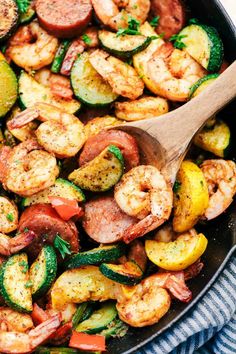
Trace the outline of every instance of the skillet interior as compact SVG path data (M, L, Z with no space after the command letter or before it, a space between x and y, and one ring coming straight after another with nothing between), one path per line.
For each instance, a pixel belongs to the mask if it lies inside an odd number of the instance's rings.
M236 200L226 213L220 217L215 221L210 223L206 226L201 226L201 230L205 233L209 240L208 248L203 258L205 266L200 276L193 280L189 285L193 293L193 301L188 305L178 302L172 304L170 311L164 316L160 322L152 326L139 329L132 328L124 338L111 340L108 345L108 352L112 354L126 354L137 351L143 345L161 333L176 322L181 317L197 302L214 280L227 260L234 245L236 245ZM206 23L214 25L219 31L224 43L226 56L227 60L232 61L236 59L236 30L231 21L218 0L187 0L186 2L193 13L192 17L196 17ZM232 102L221 114L227 121L231 127L232 135L236 137L236 127L234 127L232 122L236 117L236 102ZM236 148L233 147L230 158L236 159Z

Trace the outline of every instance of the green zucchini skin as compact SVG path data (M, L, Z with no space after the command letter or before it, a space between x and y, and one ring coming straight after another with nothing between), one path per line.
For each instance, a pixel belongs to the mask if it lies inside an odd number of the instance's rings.
M197 61L206 69L210 72L217 72L219 71L223 61L224 49L222 41L217 31L214 27L208 26L204 24L196 23L198 24L192 24L184 28L179 34L181 36L185 36L181 40L185 45L185 50ZM199 33L205 37L206 41L206 46L199 42L199 38L196 37L200 34ZM193 53L193 47L199 47L199 53ZM208 59L205 61L204 57L206 54Z
M106 339L113 338L120 338L126 335L128 331L129 328L130 327L118 318L116 318L113 322L109 324L107 328L103 330L99 333L100 335L105 336Z
M84 202L85 200L85 196L82 190L77 186L71 182L67 180L60 178L58 178L55 183L56 184L46 189L41 192L37 193L32 196L24 198L22 200L21 206L24 207L31 206L29 205L40 203L50 203L48 196L56 196L65 198L70 199L75 199L79 202Z
M124 162L122 154L120 150L116 146L110 145L105 149L96 157L85 165L74 171L69 175L68 179L81 188L87 190L94 192L103 192L108 190L112 188L120 179L123 174L124 170Z
M127 59L131 57L141 51L145 49L151 42L151 37L147 37L140 35L128 35L117 37L116 33L104 30L100 30L98 36L99 40L102 47L108 52L115 56L122 58ZM133 40L137 39L136 44Z
M56 277L57 271L57 257L55 252L52 246L46 244L42 249L37 258L31 266L29 271L30 279L33 285L31 290L33 298L35 299L39 298L45 294L50 288L52 284Z
M59 73L64 59L67 51L71 43L71 40L69 40L65 39L64 41L63 39L57 51L52 64L51 67L51 71L54 73Z
M0 270L0 288L1 294L5 301L7 305L17 311L26 313L30 313L32 310L32 302L31 291L27 284L29 280L28 271L28 261L26 253L19 253L21 254L16 254L8 258L8 259L3 265Z
M15 1L13 0L1 0L0 5L0 42L7 40L14 32L18 24L19 20L19 12L18 7ZM4 18L4 20L2 24L1 23L3 18Z
M101 107L109 105L117 99L118 95L113 92L111 86L105 82L92 66L89 61L89 54L85 52L76 59L76 60L72 68L71 73L71 85L73 89L75 96L83 103L88 106L93 107Z
M19 105L22 110L34 106L36 102L40 102L50 104L60 108L71 114L76 114L80 110L81 106L80 102L74 99L67 101L62 98L54 96L51 92L50 88L46 87L39 83L31 76L22 70L20 74L18 82L19 84L19 95L18 99Z
M94 311L96 303L94 302L84 302L86 303L79 304L79 305L72 319L73 330L74 329L78 326L78 324L86 320L91 316Z
M14 72L7 62L4 59L3 61L0 57L0 117L4 117L16 102L17 98L18 85L16 76Z
M82 252L81 252L71 257L70 258L65 264L65 269L70 269L77 268L84 265L96 265L104 262L108 262L113 261L125 254L126 249L125 245L120 243L121 244L99 247L88 251Z
M198 94L198 91L200 91L199 94L202 90L204 86L204 88L206 87L213 81L219 77L219 74L209 74L200 79L194 84L192 86L189 93L189 97L190 99L194 97Z
M119 283L126 285L135 285L139 283L142 279L143 275L143 273L139 266L135 263L135 262L131 261L120 265L104 263L100 265L99 269L103 275L112 280Z
M100 309L97 310L93 312L91 316L86 320L78 324L76 328L77 333L78 332L84 332L89 334L93 334L101 332L104 329L117 317L117 312L116 307L114 302L107 302L103 304L102 304Z

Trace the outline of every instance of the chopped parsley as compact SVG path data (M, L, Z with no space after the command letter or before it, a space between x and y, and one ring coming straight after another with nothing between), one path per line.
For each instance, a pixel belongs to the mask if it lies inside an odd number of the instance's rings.
M141 22L132 17L130 16L129 15L128 24L128 28L120 28L117 33L116 35L117 37L120 36L128 34L129 35L140 35L141 33L139 31L140 23Z
M12 213L8 213L6 216L7 220L11 222L15 221L14 220L14 217Z
M25 232L25 233L29 231L29 230L26 226L23 231Z
M181 183L180 182L176 180L174 184L173 189L174 193L177 193L179 190L181 186Z
M63 259L64 259L66 255L70 255L71 253L70 248L70 244L68 242L61 238L59 234L57 234L54 240L54 246L60 253Z
M156 28L158 26L159 22L160 16L157 16L153 18L149 23L152 27Z
M199 20L195 18L191 18L189 21L189 24L199 24Z
M26 261L22 261L18 264L22 267L22 271L21 269L22 273L25 273L23 274L27 273L28 269L28 263Z
M22 13L26 13L29 7L31 1L29 0L16 0L17 5L20 12Z
M31 288L33 286L33 282L30 280L25 283L25 288Z
M174 34L176 35L172 35L170 38L170 41L173 42L174 42L174 47L178 49L182 49L186 47L185 43L182 42L182 39L187 37L188 36L184 35Z
M83 42L88 45L90 45L92 41L90 37L86 34L83 34L81 38L82 38Z

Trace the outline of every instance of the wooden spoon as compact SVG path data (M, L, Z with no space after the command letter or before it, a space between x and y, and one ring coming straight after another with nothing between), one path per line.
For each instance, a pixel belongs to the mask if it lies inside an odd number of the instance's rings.
M178 169L187 151L189 145L193 137L196 133L204 124L207 120L213 116L232 100L236 97L236 61L230 65L224 73L212 83L198 96L177 109L161 116L125 124L125 125L118 128L126 131L135 136L138 142L142 157L143 163L153 165L159 168L170 181L174 183Z

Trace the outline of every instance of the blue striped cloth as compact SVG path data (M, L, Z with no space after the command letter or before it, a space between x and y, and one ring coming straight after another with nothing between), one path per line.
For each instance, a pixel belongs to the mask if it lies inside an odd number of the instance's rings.
M219 277L201 300L196 304L194 308L190 311L180 320L156 339L135 353L138 354L165 354L169 353L174 354L236 354L236 257L233 255Z

